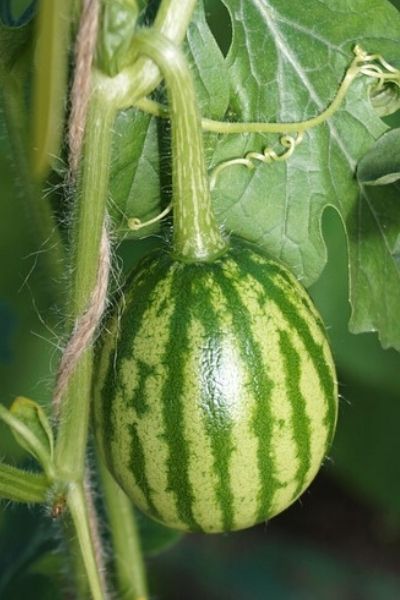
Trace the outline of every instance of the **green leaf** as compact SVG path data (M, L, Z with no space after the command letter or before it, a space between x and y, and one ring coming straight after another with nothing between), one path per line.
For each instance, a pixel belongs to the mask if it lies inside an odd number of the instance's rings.
M393 347L400 351L399 301L400 297L400 234L399 230L400 216L400 187L394 184L389 186L379 187L370 186L362 188L358 205L354 209L347 222L351 263L350 296L354 309L351 315L349 326L353 333L376 331L383 348Z
M34 411L27 410L21 411L23 417L16 416L0 404L0 418L11 430L20 446L29 452L39 463L43 468L49 477L53 477L52 456L52 448L47 438L45 430L41 424L39 418L34 413Z
M385 185L393 183L400 179L400 129L394 129L381 136L362 158L358 165L357 172L357 176L360 183L366 185Z
M51 458L53 455L53 433L47 416L41 406L29 398L21 397L17 397L10 408L10 413L21 422L25 424L36 437L47 451ZM13 432L18 443L28 451L32 451L24 440L17 432Z
M400 348L400 321L395 317L399 309L397 243L398 214L393 202L395 191L388 192L378 207L376 195L359 185L355 176L356 165L387 129L371 103L374 80L361 75L352 85L339 111L325 123L307 132L303 141L286 163L258 164L252 172L239 165L229 167L220 173L212 196L218 219L228 230L257 243L269 253L285 262L306 286L317 280L326 262L326 247L321 231L321 218L326 207L334 206L341 218L347 234L352 312L351 327L354 332L377 330L383 345ZM289 122L305 120L319 114L330 104L353 57L353 48L358 43L370 53L379 53L392 64L400 65L400 13L386 0L357 0L356 4L343 0L333 6L326 0L307 0L300 5L279 0L224 0L231 17L233 37L225 67L218 47L211 50L219 60L206 61L211 44L197 32L203 17L197 12L188 36L187 50L191 50L198 94L204 116L211 116L211 98L219 98L213 117L242 121L268 121ZM127 217L152 218L168 203L170 186L168 164L165 160L167 143L163 124L132 110L121 114L117 122L111 190L113 216L121 235L136 237L155 232L157 225L136 233L126 233ZM279 151L279 136L260 134L205 135L206 149L211 168L252 151L262 152L267 145ZM224 92L216 84L230 80L230 106L227 112ZM204 90L203 81L213 81L208 94ZM378 302L380 296L384 297L385 308L381 309ZM211 79L212 61L217 66Z
M217 182L214 200L219 219L230 230L257 243L274 256L285 261L307 287L318 278L326 262L326 248L321 232L321 219L326 206L334 206L341 217L348 234L353 331L378 329L383 345L400 348L400 322L396 317L399 309L398 270L392 256L396 212L391 202L382 201L377 212L374 198L360 189L354 176L356 164L387 128L376 114L368 99L368 78L360 77L353 84L340 110L327 123L309 131L290 159L283 163L261 164L250 172L241 166L234 166L222 172ZM400 63L400 14L385 0L357 0L356 4L344 0L334 4L325 0L308 0L300 4L277 0L249 0L244 11L241 0L223 0L232 18L233 42L227 58L232 85L231 104L237 120L288 121L304 120L320 113L332 100L348 65L352 59L352 49L358 42L368 51L381 54L391 63ZM231 135L221 137L216 144L213 164L244 155L249 150L261 151L265 146L277 144L277 136ZM381 311L376 302L370 303L370 297L384 296L387 310ZM391 219L390 246L384 231Z
M98 59L99 67L110 76L114 76L126 66L129 64L129 51L139 13L139 7L136 0L104 0L102 9L101 26L98 47Z
M136 217L144 221L151 219L159 212L160 200L160 194L159 151L156 119L135 109L120 112L114 126L113 146L110 179L110 198L109 211L118 234L122 237L138 237L151 234L158 229L157 225L146 227L140 234L126 230L128 218Z
M330 469L331 476L337 478L362 500L383 511L388 515L396 516L400 524L400 473L399 462L394 458L400 454L400 438L398 434L400 418L400 377L400 354L392 350L383 350L375 335L365 333L358 336L350 335L347 326L350 310L348 300L346 239L338 217L333 211L327 211L324 217L324 234L327 240L329 255L328 263L320 279L309 289L326 324L337 367L342 397L337 431L330 453L333 459Z
M159 222L135 232L127 230L127 219L132 218L139 218L142 222L154 218L170 200L170 177L169 173L170 145L168 128L165 123L159 124L156 119L135 109L130 109L119 114L115 124L110 181L110 194L111 198L109 210L118 234L122 237L140 238L156 232L159 228ZM203 3L198 1L187 35L185 50L192 67L198 99L203 115L218 119L223 117L227 109L229 101L229 87L223 57L205 19Z
M0 462L0 498L2 498L16 502L31 503L45 503L49 488L49 484L47 479L44 475L31 473Z
M371 333L365 333L355 336L350 334L348 330L348 322L350 315L350 310L347 273L347 260L346 237L338 215L334 210L327 210L324 215L323 224L323 233L328 245L328 262L319 280L310 287L309 291L320 312L327 327L331 345L339 372L345 371L354 381L358 380L373 390L380 390L383 397L400 395L400 379L397 375L400 371L400 354L392 350L383 350L376 336ZM347 398L345 386L343 392ZM383 404L380 399L376 404Z
M224 115L229 105L230 93L229 82L226 76L225 60L210 30L205 17L203 2L198 2L188 29L184 50L191 65L196 89L198 103L203 116L218 119Z

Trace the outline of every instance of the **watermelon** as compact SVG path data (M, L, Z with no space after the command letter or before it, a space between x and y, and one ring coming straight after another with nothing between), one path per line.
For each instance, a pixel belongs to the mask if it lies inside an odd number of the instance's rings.
M125 492L142 511L167 526L186 531L219 532L242 529L266 520L281 512L298 498L314 478L327 452L335 430L338 400L335 370L323 323L306 291L286 267L248 243L233 238L227 251L211 262L183 263L166 251L148 256L130 277L118 306L109 320L98 357L98 367L94 389L95 403L95 427L100 447L111 472Z

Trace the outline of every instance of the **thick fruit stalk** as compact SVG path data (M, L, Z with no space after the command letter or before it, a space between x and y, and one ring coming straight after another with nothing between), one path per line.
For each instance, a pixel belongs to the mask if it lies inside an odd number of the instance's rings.
M198 110L192 78L190 71L183 53L165 37L152 31L142 33L135 38L135 48L138 52L143 53L154 59L165 77L169 99L172 137L174 228L174 255L177 259L187 262L211 261L228 247L221 234L212 209L207 172L205 164L200 115Z

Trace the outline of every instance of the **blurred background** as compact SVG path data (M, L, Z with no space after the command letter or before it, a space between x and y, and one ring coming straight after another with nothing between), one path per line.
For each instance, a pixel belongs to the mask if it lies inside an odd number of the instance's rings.
M309 600L397 600L400 595L400 355L390 350L382 350L374 334L350 335L347 330L350 308L348 303L346 242L339 219L332 210L324 215L324 232L329 250L329 262L320 279L310 291L327 325L338 369L341 391L340 414L337 432L330 454L317 478L300 501L272 521L244 532L215 536L192 535L181 538L141 519L152 597L162 600L196 599L221 600ZM0 258L0 400L8 406L16 395L26 395L46 405L49 400L56 359L57 335L52 331L59 319L41 261L42 248L37 247L33 223L21 202L22 189L2 116L0 120ZM44 509L9 506L0 505L0 599L5 600L63 598L62 555L56 529L44 515ZM26 464L26 458L0 423L0 456L12 464ZM145 240L121 247L121 253L129 263L134 263L154 241ZM218 22L218 7L209 1L213 19ZM393 116L390 125L400 127L400 117ZM17 14L27 3L13 4ZM57 202L57 190L49 184Z

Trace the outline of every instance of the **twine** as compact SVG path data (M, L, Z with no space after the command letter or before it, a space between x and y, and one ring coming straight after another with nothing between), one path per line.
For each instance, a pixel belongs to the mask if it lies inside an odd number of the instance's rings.
M75 47L75 70L73 83L71 93L71 110L69 122L69 152L70 150L69 162L70 174L73 178L77 172L83 143L83 138L90 95L91 77L91 71L93 60L95 54L100 11L99 0L84 0L81 19Z
M53 398L53 406L55 414L59 414L62 398L72 374L86 349L90 346L107 304L107 294L109 279L111 268L111 246L107 229L106 224L103 225L100 247L98 271L95 285L90 298L89 304L85 312L76 321L70 338L64 350L58 370Z
M71 95L71 110L69 122L69 183L72 187L77 174L82 150L84 133L91 90L91 71L95 53L99 20L100 4L99 0L84 0L75 49L75 69ZM71 335L64 350L58 370L53 397L53 408L56 418L59 417L62 400L71 377L84 353L91 345L107 304L107 295L111 266L111 246L107 228L107 217L105 217L102 229L99 251L99 258L96 281L86 309L83 314L76 319ZM87 468L84 478L84 490L88 513L89 527L104 598L108 598L105 564L99 527L90 486L90 478Z
M100 6L98 0L84 0L78 34L76 39L75 54L76 65L71 93L71 114L69 124L69 151L70 183L76 177L81 154L88 106L91 90L91 71L96 48ZM90 346L107 304L107 293L111 264L111 248L105 219L102 230L99 252L99 261L96 281L86 310L75 322L71 336L64 350L58 370L53 397L53 408L55 416L59 415L62 398L72 375L85 350Z

